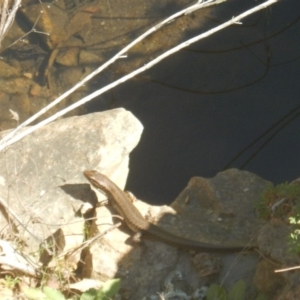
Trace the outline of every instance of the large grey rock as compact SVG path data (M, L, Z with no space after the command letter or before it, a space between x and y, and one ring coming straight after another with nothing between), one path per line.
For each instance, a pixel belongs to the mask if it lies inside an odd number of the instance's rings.
M86 169L95 169L106 174L115 180L120 186L124 186L128 171L128 155L137 144L143 129L141 123L129 112L121 108L104 112L58 120L38 130L14 144L1 154L0 161L0 196L4 200L20 219L22 225L13 218L13 222L20 234L22 240L36 252L38 244L59 228L74 221L75 214L87 200L87 196L90 190L82 173ZM0 231L7 229L7 213L0 212ZM2 136L7 133L3 131Z

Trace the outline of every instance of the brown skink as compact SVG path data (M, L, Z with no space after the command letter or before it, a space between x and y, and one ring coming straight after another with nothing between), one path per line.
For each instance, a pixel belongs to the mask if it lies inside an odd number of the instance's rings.
M204 243L192 240L182 237L176 235L163 229L162 228L147 221L130 201L125 193L114 183L106 176L94 170L87 170L83 172L85 176L93 186L108 196L110 203L115 211L123 217L126 224L133 232L149 235L163 242L173 245L187 248L196 249L199 251L208 252L236 252L244 250L250 250L257 247L252 245L248 246L222 245L217 245Z

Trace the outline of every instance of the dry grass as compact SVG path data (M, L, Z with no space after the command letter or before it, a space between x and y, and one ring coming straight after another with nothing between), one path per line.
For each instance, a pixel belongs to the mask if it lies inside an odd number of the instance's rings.
M12 24L13 24L17 10L21 4L21 0L4 0L0 1L0 49L1 47L1 43Z

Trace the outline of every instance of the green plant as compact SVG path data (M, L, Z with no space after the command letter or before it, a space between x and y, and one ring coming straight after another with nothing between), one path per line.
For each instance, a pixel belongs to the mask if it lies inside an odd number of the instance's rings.
M18 277L13 277L9 275L7 275L6 274L4 283L7 288L14 289L16 284L18 284L20 282L20 278Z
M59 291L55 289L51 288L47 286L45 286L41 289L37 288L30 288L25 290L24 292L28 299L33 300L66 300L65 296Z
M208 289L206 292L206 296L207 300L244 300L245 298L246 285L244 281L242 280L238 280L235 284L229 292L228 292L222 287L216 284L212 284ZM267 299L264 295L260 293L255 299L256 300L267 300Z
M300 206L297 206L294 214L292 217L289 217L289 222L291 226L291 231L289 239L290 251L294 252L298 254L300 253Z
M107 300L111 299L114 295L116 295L120 287L120 279L113 279L104 283L102 287L99 290L91 289L82 294L80 300Z
M80 300L108 300L112 298L118 291L120 286L120 279L113 279L104 283L102 287L98 290L94 289L90 289L81 295ZM63 294L63 293L55 289L51 288L45 285L42 289L38 288L30 288L25 291L25 295L31 300L67 300Z

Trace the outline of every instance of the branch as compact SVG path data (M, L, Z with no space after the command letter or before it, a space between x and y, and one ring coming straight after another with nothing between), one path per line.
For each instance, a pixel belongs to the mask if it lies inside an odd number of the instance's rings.
M21 4L21 0L15 0L11 9L9 7L9 0L4 0L2 4L0 4L0 48L1 46L1 42L9 29L12 25L14 21L16 12L18 8L19 8Z
M98 96L120 84L128 80L150 68L165 58L174 53L200 40L226 28L232 25L241 24L240 20L277 2L277 0L269 0L251 9L208 31L195 37L190 39L167 51L142 67L102 88L83 98L79 101L60 111L48 118L33 126L26 129L19 134L13 137L13 136L17 130L23 128L25 123L28 124L28 120L22 124L20 126L10 133L0 141L0 151L6 147L21 139L25 136L43 126L49 123ZM102 66L84 79L85 82L96 74L103 70L108 64L108 61L107 63ZM114 61L121 55L125 53L134 42L133 42L121 51L109 61L110 63L114 58ZM65 95L71 91L83 84L82 82L81 82L64 94ZM155 31L158 25L157 25L146 32ZM140 40L142 36L145 37L145 33L135 41ZM59 100L63 95L54 101L55 102ZM162 22L162 23L169 19L169 18ZM198 2L196 5L200 5Z
M93 77L101 72L113 63L118 59L128 52L128 50L147 37L165 25L166 25L175 19L180 17L180 16L188 14L202 8L206 7L226 1L227 0L208 0L204 2L201 0L195 4L174 14L153 27L140 36L124 48L109 60L97 69L91 73L73 87L59 97L47 106L31 117L21 124L16 128L6 135L0 142L0 151L7 146L10 145L9 141L6 145L5 142L12 138L15 134L23 128L31 123L43 114L59 103L68 96L83 85Z

